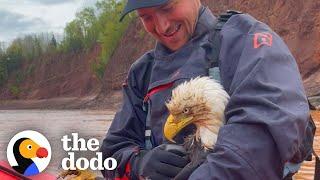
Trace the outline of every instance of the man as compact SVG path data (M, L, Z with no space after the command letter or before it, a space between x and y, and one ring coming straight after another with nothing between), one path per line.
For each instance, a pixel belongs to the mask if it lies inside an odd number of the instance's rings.
M231 97L225 111L226 123L220 130L214 150L207 156L205 161L192 173L189 179L260 179L283 179L284 164L291 159L298 150L304 136L309 116L308 104L295 60L279 36L266 25L245 14L231 16L221 31L221 47L219 59L219 65L222 85ZM153 179L172 179L179 173L188 162L184 151L178 148L170 149L166 144L162 131L163 125L168 115L165 103L170 97L172 89L182 82L194 77L208 75L208 62L212 55L212 42L210 38L217 20L212 14L209 9L202 6L199 0L128 0L123 16L132 11L136 10L147 32L157 39L156 47L137 60L129 70L127 82L123 88L124 99L122 108L116 115L101 148L105 158L111 156L117 159L119 164L116 172L104 171L104 176L111 178L136 179L140 178ZM193 127L189 127L177 137L176 142L181 143L184 136L191 132ZM149 136L153 147L148 149Z

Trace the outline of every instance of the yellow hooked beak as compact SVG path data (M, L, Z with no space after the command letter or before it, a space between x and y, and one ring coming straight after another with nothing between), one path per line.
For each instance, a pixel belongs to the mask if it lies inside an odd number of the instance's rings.
M166 139L170 141L175 143L175 141L173 139L183 128L192 123L192 121L193 117L184 117L180 119L174 119L174 118L170 113L169 117L168 117L164 127L164 135Z

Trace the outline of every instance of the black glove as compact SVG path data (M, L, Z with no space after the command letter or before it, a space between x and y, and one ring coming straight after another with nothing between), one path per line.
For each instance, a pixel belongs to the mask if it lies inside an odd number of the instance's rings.
M190 163L189 163L175 176L174 180L184 180L188 179L193 172L194 171L202 164L206 161L206 158L209 153L209 151L206 151L202 150L200 151L194 151L191 156L192 156L192 159Z
M138 159L137 165L138 169L138 173L140 177L153 180L160 180L173 179L189 162L186 156L186 152L184 148L180 145L168 144L163 144L149 151L142 155Z

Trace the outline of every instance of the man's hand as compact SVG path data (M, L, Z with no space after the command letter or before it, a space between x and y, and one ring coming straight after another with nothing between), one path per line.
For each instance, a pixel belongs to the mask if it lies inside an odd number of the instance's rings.
M174 180L184 180L188 179L193 172L194 171L203 163L206 161L206 158L209 153L209 151L197 151L190 155L191 157L192 155L192 161L185 166L175 177Z
M158 180L173 179L189 162L186 156L186 151L182 146L170 144L163 144L149 151L140 159L139 164L139 175L145 179Z

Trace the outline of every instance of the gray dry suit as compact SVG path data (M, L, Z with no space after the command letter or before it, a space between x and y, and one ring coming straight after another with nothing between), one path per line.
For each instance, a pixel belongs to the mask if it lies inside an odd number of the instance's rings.
M236 180L243 179L274 180L282 178L284 164L292 158L301 143L305 133L309 117L309 112L307 100L296 61L281 38L266 25L246 14L240 14L231 17L221 31L221 49L219 58L220 64L221 83L231 98L225 110L226 124L221 127L216 144L212 153L207 156L207 160L193 172L189 179L221 179ZM163 134L163 126L169 114L164 103L170 99L172 89L182 82L194 77L208 75L209 61L212 55L212 43L210 39L216 19L207 7L203 9L199 16L195 32L191 40L176 52L171 52L158 42L154 50L148 52L135 62L130 69L127 80L123 87L123 104L121 109L116 115L108 132L101 148L104 158L113 156L119 163L117 171L107 171L103 174L107 177L128 178L136 179L136 175L132 173L134 168L133 161L140 149L145 149L145 136L146 118L150 118L152 133L153 148L165 142ZM256 33L270 33L273 38L268 40L272 45L263 44L259 47L254 47L257 42L255 39ZM176 139L180 144L189 129L187 127ZM145 102L149 104L150 115L143 107ZM149 91L149 98L144 98Z

